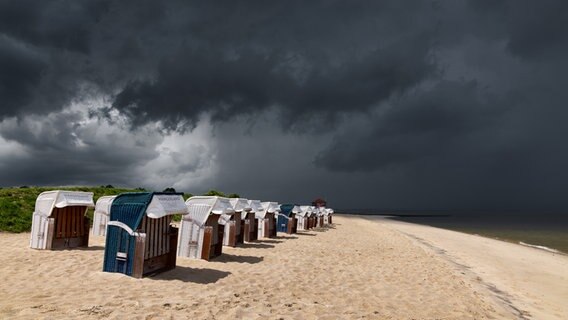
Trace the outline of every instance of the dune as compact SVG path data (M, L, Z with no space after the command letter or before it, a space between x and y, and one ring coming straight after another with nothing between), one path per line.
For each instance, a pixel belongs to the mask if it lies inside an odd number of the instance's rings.
M360 319L505 319L518 318L559 319L566 316L566 308L557 301L566 300L566 275L553 268L566 266L567 257L535 249L450 231L380 219L335 215L333 227L260 241L235 248L224 248L224 255L210 262L178 258L176 269L149 278L135 279L123 275L101 272L105 238L91 237L89 248L57 251L39 251L28 248L29 234L0 233L0 298L0 318L19 319L202 319ZM517 262L503 255L499 261L471 253L477 245L482 250L499 247L517 257L524 255L529 259L540 260L542 270L551 271L548 275L524 270L519 279L543 283L532 291L530 283L509 287L508 283L518 278L500 277L498 263ZM466 242L470 247L463 252L458 248ZM556 281L549 283L549 277L557 277Z

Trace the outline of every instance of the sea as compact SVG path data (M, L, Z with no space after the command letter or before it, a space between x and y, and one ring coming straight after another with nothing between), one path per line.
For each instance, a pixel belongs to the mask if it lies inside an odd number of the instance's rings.
M337 210L338 213L387 216L393 219L403 221L469 233L516 243L558 253L568 254L568 212L539 212L501 211L453 211L449 210L439 211L401 210L383 210L363 209L353 210Z

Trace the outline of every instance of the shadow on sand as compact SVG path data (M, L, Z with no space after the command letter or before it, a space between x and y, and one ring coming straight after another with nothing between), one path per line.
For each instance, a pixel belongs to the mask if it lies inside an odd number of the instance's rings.
M298 239L298 237L294 236L278 236L274 239Z
M301 236L316 236L316 234L309 233L305 232L300 232L296 233L296 235Z
M221 255L212 259L212 261L217 262L225 263L232 262L242 263L255 264L263 261L264 257L248 256L243 256L235 255L224 253L221 254Z
M281 243L282 241L277 240L273 240L264 238L262 239L257 240L259 244L260 243L271 243L275 244L277 243Z
M172 270L165 272L157 274L147 278L153 280L164 281L179 280L185 282L189 282L201 284L205 284L214 283L221 279L226 277L232 273L228 272L211 269L203 268L204 269L196 268L192 268L180 266L176 266L176 268Z
M106 248L103 246L90 246L88 247L80 247L72 248L73 250L90 251L96 251L103 250Z
M274 245L261 243L255 242L251 243L245 243L240 245L239 247L244 248L274 248Z

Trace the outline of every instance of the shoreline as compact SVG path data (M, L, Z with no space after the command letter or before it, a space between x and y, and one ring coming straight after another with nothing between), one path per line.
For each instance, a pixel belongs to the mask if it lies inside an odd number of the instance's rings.
M361 214L347 213L343 215L349 216L352 215L364 217L370 217L372 216L388 218L394 221L398 221L426 226L465 233L516 244L556 253L568 256L568 251L565 244L558 246L559 247L545 243L540 243L534 239L526 239L520 235L518 236L511 235L511 230L501 229L504 231L500 232L494 230L502 230L500 229L488 229L483 227L475 228L476 227L470 228L459 225L451 224L452 225L439 224L432 220L424 221L417 220L416 218L445 218L452 217L452 215L446 214L427 214L405 215L377 214ZM532 235L532 232L523 231L523 234ZM552 232L556 233L559 231L555 230ZM513 231L513 233L517 233L519 231Z
M431 250L454 266L471 280L492 292L497 301L511 308L519 319L565 319L568 315L568 306L563 306L568 297L568 255L561 252L557 253L530 246L465 232L381 217L364 216L361 218L377 221L390 221L387 226L406 235L427 250Z

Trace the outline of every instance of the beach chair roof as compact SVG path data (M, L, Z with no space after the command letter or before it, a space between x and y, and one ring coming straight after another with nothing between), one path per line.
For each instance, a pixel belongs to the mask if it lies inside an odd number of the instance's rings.
M99 198L96 202L95 208L95 212L103 214L107 216L109 216L112 203L116 197L116 195L111 195L113 196L103 196Z
M228 198L215 196L195 196L187 199L185 203L189 212L189 217L200 225L204 225L210 215L233 215L235 211Z
M299 214L301 211L299 206L292 204L284 204L280 205L281 214L283 214L289 217L292 214Z
M279 206L277 202L261 202L260 204L262 208L260 211L256 211L255 213L255 217L260 219L264 219L265 218L267 213L272 213L276 216L280 210Z
M262 205L260 200L249 200L249 205L250 205L252 210L255 214L255 218L258 219L262 219L265 217L266 211Z
M249 201L248 205L251 207L251 211L256 212L260 212L264 210L264 209L261 204L260 200L249 200Z
M310 212L309 216L316 216L318 211L316 207L312 206L310 206Z
M310 206L304 205L305 206L300 206L300 212L296 215L303 217L307 216L311 211Z
M266 209L268 213L277 213L281 211L278 202L262 202L261 205L262 205L264 209Z
M186 215L187 209L183 201L182 193L164 193L142 192L136 192L134 193L123 193L117 196L113 201L111 205L110 216L110 221L118 221L124 223L133 230L136 230L140 224L144 216L155 219L161 218L165 216L177 214Z
M230 198L230 202L235 212L241 212L243 211L248 212L252 210L252 208L247 199L241 198Z
M35 205L35 213L50 217L54 208L62 208L70 206L78 206L95 207L93 200L93 192L68 191L58 190L49 191L43 192L37 197Z

